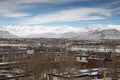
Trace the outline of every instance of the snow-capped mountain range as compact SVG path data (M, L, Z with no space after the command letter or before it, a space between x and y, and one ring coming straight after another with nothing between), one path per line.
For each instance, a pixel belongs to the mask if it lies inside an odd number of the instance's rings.
M15 38L17 37L24 38L28 37L26 38L69 38L84 39L120 39L120 25L92 25L88 27L80 27L82 28L67 26L62 26L64 27L59 26L55 27L49 26L50 27L44 26L34 26L36 27L25 26L9 25L11 26L6 26L0 27L0 38Z
M0 38L17 38L17 36L13 35L7 31L0 30Z

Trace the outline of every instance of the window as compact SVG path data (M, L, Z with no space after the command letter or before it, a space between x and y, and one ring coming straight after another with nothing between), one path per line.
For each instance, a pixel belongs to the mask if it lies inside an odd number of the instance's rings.
M80 60L82 60L82 57L80 57Z
M61 55L57 54L57 58L58 57Z
M0 59L0 63L1 62L4 60Z
M2 56L4 55L0 55L0 58L4 57Z

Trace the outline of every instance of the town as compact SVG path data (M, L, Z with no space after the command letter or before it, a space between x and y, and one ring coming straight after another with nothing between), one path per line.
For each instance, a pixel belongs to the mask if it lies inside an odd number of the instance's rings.
M0 38L0 80L119 80L120 78L120 40L78 40L63 38L9 38Z
M0 0L0 80L120 80L120 0Z

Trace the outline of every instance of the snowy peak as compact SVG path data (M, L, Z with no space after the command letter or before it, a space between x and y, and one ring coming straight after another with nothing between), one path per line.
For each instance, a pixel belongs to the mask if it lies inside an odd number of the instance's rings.
M7 31L0 30L0 38L14 38L17 37L13 35Z
M84 32L80 32L76 33L72 32L68 33L63 33L59 34L53 33L49 33L35 34L27 36L24 36L24 38L68 38L83 39L89 39L87 40L92 39L96 39L94 40L103 39L120 39L120 31L115 29L106 29L104 30L100 30L102 31L97 30L93 31L92 29L92 31ZM13 35L7 31L0 30L0 35L1 33L0 38L16 38L18 37Z
M37 26L30 26L10 25L11 26L6 26L0 27L0 35L1 33L0 37L7 38L12 38L18 36L24 38L69 38L84 39L120 39L120 25L92 25L88 27L79 27L63 26L39 26L41 25ZM15 35L17 36L14 36Z
M94 30L99 31L112 29L111 30L113 29L118 30L120 31L120 25L91 25L87 27L86 26L87 31L96 31Z
M97 30L89 33L89 37L91 35L93 37L97 39L120 39L120 31L115 29L104 29L106 30L98 31Z

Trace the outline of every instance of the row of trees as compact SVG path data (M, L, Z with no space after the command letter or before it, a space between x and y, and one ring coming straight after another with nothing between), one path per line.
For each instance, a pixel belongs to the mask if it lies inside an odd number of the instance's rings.
M108 62L107 61L105 65L107 66L104 66L108 69L109 75L112 79L117 80L120 78L120 53L118 53L117 54L116 49L119 44L117 41L111 40L113 41L105 41L103 45L104 45L106 49L111 49L111 53L110 56L107 56L107 59L109 59Z
M59 54L59 57L58 55L56 59L56 54L54 53L49 52L47 53L43 53L35 54L31 56L28 57L27 62L28 63L22 64L22 67L21 67L24 71L25 69L26 74L30 74L30 73L34 74L34 80L42 80L42 79L46 80L47 77L48 79L48 75L53 73L60 74L62 77L64 74L64 72L68 74L70 76L72 76L73 70L74 72L77 68L78 69L77 63L76 62L73 56L69 55L68 52L57 53Z

